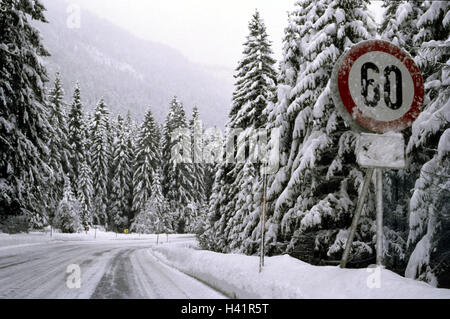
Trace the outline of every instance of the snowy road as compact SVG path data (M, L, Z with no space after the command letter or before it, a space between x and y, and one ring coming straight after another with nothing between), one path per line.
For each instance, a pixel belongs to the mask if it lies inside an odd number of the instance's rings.
M124 241L49 242L41 244L27 245L22 245L14 247L4 247L0 249L0 298L109 298L170 298L181 299L224 298L224 296L200 282L158 261L150 252L155 241L128 240ZM81 287L69 289L67 285L67 280L76 273L68 273L66 268L70 265L78 265L81 272Z

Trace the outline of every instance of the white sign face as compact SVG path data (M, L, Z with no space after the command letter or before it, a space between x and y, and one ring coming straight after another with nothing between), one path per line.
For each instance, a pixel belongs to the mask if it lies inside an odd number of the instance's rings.
M412 78L408 70L400 60L389 54L379 51L373 51L365 54L356 60L350 72L349 81L349 87L351 95L357 107L361 112L363 116L379 121L387 122L399 119L407 112L408 112L414 97L414 87Z
M361 133L358 139L356 148L357 162L361 167L372 168L381 168L402 169L406 167L404 148L405 150L405 143L402 133L371 134L365 133Z

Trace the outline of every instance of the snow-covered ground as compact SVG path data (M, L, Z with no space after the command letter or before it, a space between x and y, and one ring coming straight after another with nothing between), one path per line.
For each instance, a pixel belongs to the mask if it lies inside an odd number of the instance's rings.
M291 257L287 255L265 258L265 266L259 274L259 257L234 254L222 254L195 249L194 243L190 242L169 245L160 245L151 249L156 258L218 289L231 297L244 298L327 298L335 299L342 298L388 299L401 298L443 298L450 299L450 289L441 289L435 288L425 283L402 277L388 270L379 268L357 269L341 269L337 266L314 266Z
M0 233L0 298L163 298L192 299L229 297L234 298L450 298L450 289L436 289L424 283L405 278L385 269L342 269L331 266L313 266L288 256L267 257L262 273L258 271L259 257L233 254L222 254L199 250L194 235L161 235L156 246L156 235L120 234L98 231L76 234L44 233L9 235ZM80 288L69 288L67 282L71 274L68 270L69 265L78 265L81 271Z
M225 296L197 280L156 260L150 253L152 247L156 245L156 235L131 235L108 233L98 231L96 238L91 234L53 234L51 239L49 234L39 233L12 235L0 234L0 298L94 298L98 299L141 298L209 299L224 298ZM193 235L172 235L168 237L169 243L193 242ZM77 281L77 266L79 270L80 287L73 286ZM167 243L166 235L160 236L160 240Z
M71 234L67 234L53 231L51 235L49 230L45 232L34 232L9 235L11 234L0 233L0 248L8 246L15 246L19 247L40 244L47 242L70 241L98 241L123 240L152 240L157 241L157 236L152 234L137 234L133 233L131 234L108 232L100 230L91 229L87 232ZM169 234L170 241L174 239L177 241L193 237L193 235L189 235ZM166 235L160 235L158 241L164 243L167 239Z

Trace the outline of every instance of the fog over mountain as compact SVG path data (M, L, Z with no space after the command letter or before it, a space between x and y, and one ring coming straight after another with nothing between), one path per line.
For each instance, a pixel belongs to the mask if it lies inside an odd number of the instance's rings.
M147 109L151 109L156 119L161 122L165 118L171 98L176 95L183 103L188 116L195 105L199 107L202 119L207 126L215 125L224 126L229 110L232 91L232 71L225 68L199 65L191 62L174 48L141 39L105 20L98 17L86 10L82 11L80 28L68 28L67 23L68 15L67 11L68 5L65 1L45 0L43 2L47 9L46 16L49 24L35 24L41 31L45 46L52 55L44 59L51 81L57 71L61 73L66 94L66 100L70 102L75 82L79 81L85 109L92 110L100 98L104 98L112 114L126 114L129 109L133 117L138 120L142 119Z

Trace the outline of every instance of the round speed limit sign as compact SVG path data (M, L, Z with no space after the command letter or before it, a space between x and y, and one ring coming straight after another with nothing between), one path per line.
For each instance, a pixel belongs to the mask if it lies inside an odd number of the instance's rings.
M355 130L362 131L380 133L391 131L398 132L410 126L420 113L424 99L424 90L423 81L420 71L408 53L388 42L379 40L371 40L361 42L354 46L340 58L333 70L332 79L333 102L339 107L344 118Z

